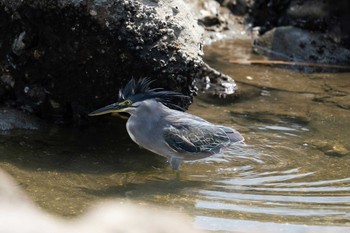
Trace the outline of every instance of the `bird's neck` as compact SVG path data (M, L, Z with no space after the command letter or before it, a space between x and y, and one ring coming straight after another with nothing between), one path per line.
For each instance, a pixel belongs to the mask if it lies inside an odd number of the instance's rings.
M152 150L152 148L147 147L153 143L151 141L158 140L156 136L160 134L156 131L161 129L160 125L163 124L161 120L164 115L163 105L154 100L146 100L137 107L134 111L130 113L131 115L127 123L127 130L130 136L135 142L141 146Z
M143 127L147 127L149 125L153 125L158 122L164 115L164 110L165 106L155 100L145 100L136 108L129 112L131 116L130 117L134 122L138 124L143 125Z

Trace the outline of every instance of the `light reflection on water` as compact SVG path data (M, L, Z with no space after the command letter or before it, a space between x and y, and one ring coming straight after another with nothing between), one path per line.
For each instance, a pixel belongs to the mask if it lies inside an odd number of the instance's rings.
M318 232L327 233L341 233L348 232L349 228L345 227L335 226L330 226L326 227L314 225L301 225L285 223L267 222L254 221L244 220L231 219L211 217L205 216L197 216L194 223L198 226L205 226L205 229L213 231L236 232L247 232L254 233L258 232L281 233L295 233L293 232L304 233Z
M340 104L323 103L314 100L319 96L332 97L324 86L331 86L339 90L346 96L350 94L343 87L350 86L349 79L344 79L348 74L305 74L271 67L231 65L227 61L231 59L240 59L242 55L235 47L248 46L243 42L224 42L207 48L208 62L216 68L233 76L241 89L242 100L234 104L222 104L210 113L201 113L195 109L193 112L214 120L220 111L227 111L232 113L231 119L226 119L246 136L247 147L243 154L232 151L231 162L223 163L220 169L213 169L210 175L212 182L207 187L198 190L198 199L195 203L195 207L198 211L195 221L196 225L204 229L215 231L246 232L283 232L350 232L350 154L340 152L331 157L329 151L337 147L349 149L350 145L346 138L350 138L349 130L343 130L350 125L350 109L339 109ZM199 97L199 107L203 102L212 103L206 97ZM219 114L220 123L225 122L225 117ZM249 60L249 55L243 58Z
M277 150L274 149L275 141L270 145L256 143L257 149L249 145L244 155L236 156L237 150L233 150L229 164L224 164L225 168L216 169L213 173L216 178L208 188L198 190L198 199L195 203L195 207L199 210L200 215L196 217L196 225L205 229L219 231L256 232L261 226L268 232L315 232L347 232L350 228L342 227L329 227L329 225L348 225L350 214L350 177L332 179L322 174L325 167L312 166L312 155L301 151L309 148L298 147L290 150L293 145L285 145ZM266 124L266 127L256 127L256 131L261 131L264 136L265 131L272 132L276 130L283 132L288 131L296 131L295 135L287 135L290 142L295 136L302 137L309 131L302 127L272 127ZM258 157L258 163L254 163L253 157ZM236 166L242 162L247 165ZM280 223L289 223L287 226ZM284 150L285 146L289 149ZM252 226L248 227L243 224ZM305 224L309 227L303 226Z

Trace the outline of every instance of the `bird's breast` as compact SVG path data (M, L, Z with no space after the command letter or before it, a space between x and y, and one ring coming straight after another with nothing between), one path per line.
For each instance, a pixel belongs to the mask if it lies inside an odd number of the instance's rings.
M126 125L127 130L130 137L133 141L142 147L149 149L151 149L156 146L161 139L161 130L158 126L158 123L156 122L143 119L141 120L136 117L130 117Z

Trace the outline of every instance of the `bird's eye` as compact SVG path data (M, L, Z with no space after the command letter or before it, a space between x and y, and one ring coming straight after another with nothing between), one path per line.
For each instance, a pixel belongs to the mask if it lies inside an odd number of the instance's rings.
M125 100L123 103L127 106L131 106L132 105L132 101L130 100Z

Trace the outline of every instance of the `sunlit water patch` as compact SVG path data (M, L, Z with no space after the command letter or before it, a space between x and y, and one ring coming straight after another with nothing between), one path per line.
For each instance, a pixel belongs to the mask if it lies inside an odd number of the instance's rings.
M216 231L251 232L258 232L261 226L268 232L346 232L350 230L350 175L347 170L349 165L349 158L340 158L326 156L303 142L309 137L314 129L310 129L308 125L286 120L279 120L274 122L249 120L238 117L237 121L246 122L245 126L249 129L249 137L244 146L234 147L223 156L224 161L208 175L212 181L206 188L197 190L198 199L195 203L195 208L199 211L194 222L201 228ZM215 157L206 161L215 161ZM338 165L342 170L337 170Z
M281 223L291 224L289 232L299 232L305 224L310 226L309 230L323 230L320 226L337 225L350 225L350 177L332 179L322 176L323 168L311 167L305 167L302 163L296 163L292 160L281 162L283 159L276 157L283 156L289 158L292 154L281 154L277 156L260 155L258 164L253 160L241 160L240 163L245 165L238 166L236 159L232 159L231 167L227 166L214 170L212 175L216 178L207 188L198 190L198 199L195 204L195 208L198 209L199 214L196 219L196 223L203 228L213 230L233 230L240 232L250 228L242 227L243 220L250 220L244 223L250 224L260 222L279 232L285 232L283 227L277 225ZM223 221L228 226L223 228L222 224L215 225L212 221L220 219L217 223ZM347 229L341 227L333 229L340 231ZM259 153L259 151L249 149L250 152ZM275 165L269 164L271 161ZM259 224L252 224L258 226Z

